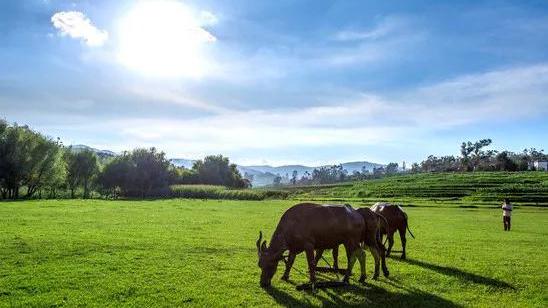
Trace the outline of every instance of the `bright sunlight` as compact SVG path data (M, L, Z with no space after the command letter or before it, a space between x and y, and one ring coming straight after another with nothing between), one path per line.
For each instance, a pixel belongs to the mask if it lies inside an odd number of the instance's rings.
M143 74L164 77L191 77L195 78L203 76L209 67L205 50L205 45L213 42L217 39L207 31L203 29L199 19L194 15L192 10L181 3L172 1L151 1L149 2L140 2L123 17L119 25L119 40L118 59L124 65Z

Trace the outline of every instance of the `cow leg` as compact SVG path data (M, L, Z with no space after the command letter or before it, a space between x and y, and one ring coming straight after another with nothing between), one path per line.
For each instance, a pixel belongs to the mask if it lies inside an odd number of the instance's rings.
M402 252L401 259L406 259L406 228L404 227L399 229L399 232L402 245Z
M386 250L384 246L381 241L378 241L377 244L378 249L381 261L381 265L383 272L384 276L387 277L389 276L389 272L386 265Z
M332 256L334 261L333 262L333 268L336 270L338 270L338 246L336 246L332 251Z
M315 264L316 268L323 254L324 250L322 249L317 249L316 252L315 261L314 259Z
M344 283L348 283L352 272L352 269L357 258L357 249L360 249L359 245L351 244L345 244L346 251L348 263L347 264L347 269L344 277L343 280Z
M364 283L366 279L366 267L365 252L362 248L358 248L357 250L359 263L360 263L360 269L361 273L360 277L359 282Z
M389 243L388 248L386 254L387 258L390 255L392 248L394 244L394 239L393 237L394 233L389 233L388 235L387 233L388 243Z
M287 281L289 280L289 274L295 260L296 255L297 254L291 251L290 250L289 254L285 269L284 273L281 279Z
M312 286L312 290L314 290L315 280L316 282L315 271L315 267L316 265L314 257L314 250L312 246L308 244L306 248L305 246L305 251L307 259L309 271L310 282Z
M377 280L379 275L380 259L379 250L376 244L375 246L370 246L368 247L374 259L375 265L375 267L373 279Z

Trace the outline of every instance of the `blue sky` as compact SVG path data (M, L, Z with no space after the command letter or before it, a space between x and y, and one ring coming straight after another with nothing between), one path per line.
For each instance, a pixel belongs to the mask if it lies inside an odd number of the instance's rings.
M548 3L544 1L172 1L103 1L7 0L0 3L0 116L11 122L26 124L67 144L82 144L119 151L140 147L156 146L171 157L200 158L207 154L221 153L242 164L278 164L300 163L312 165L359 160L379 162L419 161L428 155L457 154L460 142L488 137L494 140L494 148L519 151L526 147L548 148Z

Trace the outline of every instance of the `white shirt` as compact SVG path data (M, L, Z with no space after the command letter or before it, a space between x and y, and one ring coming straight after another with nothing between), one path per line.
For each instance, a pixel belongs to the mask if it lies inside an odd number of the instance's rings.
M511 204L503 204L502 206L503 212L503 216L505 216L510 217L512 212L511 212L513 208Z

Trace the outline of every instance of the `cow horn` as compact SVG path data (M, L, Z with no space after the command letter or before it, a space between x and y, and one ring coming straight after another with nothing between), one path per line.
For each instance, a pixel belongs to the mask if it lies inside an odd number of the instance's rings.
M264 252L267 248L266 240L264 240L261 246L261 252Z
M260 248L262 237L262 231L260 231L259 236L259 238L256 243L257 248L259 256L261 253L261 246Z

